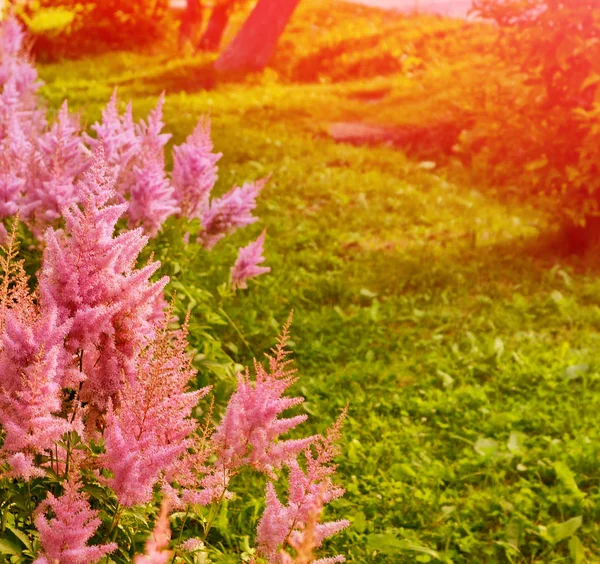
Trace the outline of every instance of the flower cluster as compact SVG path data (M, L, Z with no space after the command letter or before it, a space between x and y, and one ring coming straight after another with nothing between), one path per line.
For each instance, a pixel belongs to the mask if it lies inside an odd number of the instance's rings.
M47 471L64 476L64 494L50 495L38 510L36 521L42 548L38 562L93 562L115 547L111 545L88 544L100 522L77 485L93 471L94 480L111 491L122 508L145 505L160 489L173 506L206 505L228 498L229 481L244 468L250 467L275 480L283 467L289 468L291 489L287 506L280 504L271 483L267 491L267 508L259 526L259 551L271 562L283 562L280 551L286 546L303 546L303 535L315 506L336 498L344 492L332 484L334 442L339 436L339 424L327 438L282 439L283 435L306 420L306 415L284 416L284 412L300 404L304 399L284 395L297 378L288 361L289 319L266 367L255 361L253 380L247 370L238 376L238 384L215 431L201 431L192 413L209 388L190 391L187 385L196 378L187 349L187 325L171 330L172 310L163 308L165 279L150 281L160 265L155 262L137 267L137 259L147 240L140 228L115 234L117 222L128 205L112 203L114 181L99 145L92 164L75 185L84 203L66 209L64 230L47 229L38 287L32 295L22 264L16 258L16 229L11 230L0 264L0 423L3 433L0 461L9 476L25 481L46 476ZM316 525L310 541L317 547L322 539L346 526L343 522ZM69 446L73 436L88 448L75 451ZM307 470L303 471L297 459L304 452ZM162 561L164 550L147 561ZM80 465L89 474L72 475ZM47 519L46 508L55 516Z
M191 135L181 145L173 147L173 171L170 176L165 169L165 148L172 135L163 132L163 95L145 120L135 121L131 103L121 114L116 90L102 112L101 120L91 126L95 136L89 135L81 129L78 116L70 113L66 101L53 120L48 122L44 105L38 95L40 82L27 54L25 34L15 19L9 18L0 23L0 220L15 215L18 209L21 218L38 238L43 240L46 228L58 226L64 214L71 206L85 203L86 194L77 188L93 160L93 154L103 148L109 177L113 182L114 200L129 203L124 213L130 228L141 227L147 236L153 237L159 232L168 218L174 216L200 220L201 226L198 242L210 251L220 239L258 220L251 214L256 206L256 198L266 182L261 181L234 188L217 198L210 198L217 179L217 162L221 155L214 152L208 119L202 118ZM254 276L266 271L262 267L249 275ZM5 235L4 223L0 223L0 235ZM244 287L244 277L236 287Z
M258 551L272 563L286 564L292 560L285 549L289 546L299 552L303 550L312 553L313 548L318 548L325 539L348 527L350 523L344 520L321 523L317 522L324 505L344 494L344 489L334 484L331 478L337 467L331 462L339 452L336 442L341 437L341 427L346 414L346 409L325 436L319 436L311 446L304 449L306 470L303 470L297 458L292 459L288 464L289 472L289 485L288 504L282 504L277 495L273 482L267 483L266 500L266 508L258 526ZM323 564L346 561L344 557L340 555L335 557L314 561Z
M10 20L0 25L0 85L0 142L11 151L1 156L0 187L5 197L0 208L4 217L22 213L45 247L36 280L29 280L17 249L18 220L6 220L11 227L0 247L0 485L33 482L39 503L18 534L40 548L35 563L92 563L114 552L114 559L134 555L137 532L119 537L120 519L125 512L144 512L159 494L164 501L154 532L135 562L168 562L182 552L204 550L203 542L193 539L174 543L170 540L169 507L191 509L219 503L233 495L228 490L231 480L246 467L268 476L267 507L258 527L258 552L270 563L290 562L288 549L310 555L322 540L346 526L346 522L318 523L321 507L344 492L331 481L341 420L328 435L291 439L283 436L306 420L307 415L285 415L304 400L284 395L297 380L288 358L290 317L266 365L254 361L254 379L244 370L218 424L211 425L212 409L201 427L195 409L211 388L192 389L196 376L188 349L188 319L179 326L163 295L168 278L155 279L161 263L137 264L150 235L170 213L189 213L203 222L200 240L207 248L232 231L256 220L251 214L263 182L248 184L211 200L218 156L213 153L205 122L176 151L176 168L171 180L164 171L164 147L169 137L162 133L162 100L144 123L134 123L130 108L121 116L114 96L95 128L95 143L85 137L65 104L49 128L37 114L37 82L22 52L24 38L19 27ZM247 279L262 273L264 235L243 249L232 271L232 284L243 288ZM278 501L273 483L287 468L291 478L287 506ZM41 127L34 139L20 120L33 120ZM116 227L126 217L130 228ZM341 556L323 562L339 562Z

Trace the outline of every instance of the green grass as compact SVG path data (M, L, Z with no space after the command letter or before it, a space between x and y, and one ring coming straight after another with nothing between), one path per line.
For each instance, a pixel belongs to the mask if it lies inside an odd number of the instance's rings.
M167 95L166 120L176 143L189 134L200 114L211 113L216 148L224 153L218 191L246 179L272 175L259 204L260 223L222 243L212 255L190 253L181 258L176 279L184 288L206 287L207 262L221 264L224 276L238 246L267 226L267 262L273 270L224 306L255 355L268 348L289 311L294 308L293 342L300 379L296 389L308 399L303 409L311 415L309 430L324 430L349 403L338 477L348 492L327 514L351 519L353 526L330 543L327 552L343 551L351 562L584 562L596 562L600 549L600 362L600 283L594 270L581 261L559 257L536 239L546 220L532 209L509 207L446 171L426 167L387 148L359 148L336 144L322 134L328 120L368 118L374 109L358 100L347 103L349 92L409 80L401 75L356 83L298 85L266 75L247 84L224 84L209 92L193 88L193 61L117 54L108 57L42 67L46 95L54 108L66 96L88 121L96 120L114 85L120 84L122 99L134 96L136 113L145 113L161 89L188 81L187 92ZM220 548L219 562L238 562L260 510L260 503L241 495L223 513L210 540ZM236 362L247 363L251 354L231 326L216 326L217 333ZM242 476L238 490L261 492L264 483ZM196 334L192 344L201 349L203 339ZM233 382L225 376L221 385L230 390Z

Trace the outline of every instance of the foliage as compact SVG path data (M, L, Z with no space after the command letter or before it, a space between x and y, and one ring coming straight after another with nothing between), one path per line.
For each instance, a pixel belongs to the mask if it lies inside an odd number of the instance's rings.
M591 144L597 125L596 111L600 100L600 12L594 0L571 3L548 0L534 0L526 2L491 0L480 0L475 3L475 11L483 17L495 20L501 31L496 47L499 63L507 69L508 80L500 80L493 75L492 83L487 83L485 104L477 107L473 130L464 133L461 150L469 161L482 162L492 179L505 184L519 182L519 190L525 198L536 198L550 206L560 215L578 223L600 212L598 175L590 162L597 160L598 154Z
M298 9L300 16L292 19L279 45L273 66L281 75L293 80L302 82L355 80L400 73L407 74L417 72L427 65L434 63L436 58L443 57L453 60L465 55L476 43L485 44L486 38L477 28L462 21L426 16L421 17L416 27L412 18L400 17L390 17L387 11L348 4L337 4L333 10L327 3L300 4ZM311 41L302 40L310 28Z
M112 49L141 49L162 41L176 29L170 13L168 0L138 0L131 2L120 0L34 0L26 2L19 10L19 14L29 25L35 35L35 52L41 58L50 59L68 56L105 52Z

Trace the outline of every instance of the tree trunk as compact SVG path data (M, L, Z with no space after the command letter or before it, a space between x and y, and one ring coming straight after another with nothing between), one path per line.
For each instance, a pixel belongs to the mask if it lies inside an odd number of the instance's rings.
M179 40L180 49L186 42L190 42L194 43L194 38L202 24L202 6L200 0L187 0L186 7L182 17L182 22L180 27Z
M300 0L259 0L254 9L232 42L227 47L215 64L215 69L220 72L241 73L263 70L271 60L280 37Z
M214 7L208 22L207 27L203 34L198 46L200 50L213 52L219 50L224 32L228 24L231 8L231 3L221 3Z

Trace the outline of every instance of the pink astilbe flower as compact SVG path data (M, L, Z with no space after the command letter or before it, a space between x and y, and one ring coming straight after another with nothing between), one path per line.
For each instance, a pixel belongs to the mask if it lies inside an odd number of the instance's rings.
M122 116L119 112L116 89L102 114L102 123L96 123L91 127L97 132L97 139L87 137L88 143L94 148L101 142L105 151L107 164L115 183L115 191L131 202L125 214L129 217L129 227L142 226L149 236L154 236L168 217L179 212L179 206L174 194L174 189L165 172L164 148L171 136L161 132L164 126L163 115L164 95L160 97L156 106L149 114L147 120L136 124L133 120L131 103Z
M322 499L318 498L310 510L308 520L305 524L301 532L296 531L296 533L289 536L288 541L289 545L294 549L295 553L294 557L285 550L280 551L281 564L337 564L345 562L345 557L341 555L314 560L314 551L322 541L322 533L317 531L323 509L323 504ZM278 501L272 503L278 503Z
M16 18L9 17L0 22L0 86L4 85L10 77L14 77L17 82L19 94L24 97L31 95L35 95L41 84L38 80L37 72L26 49L26 36L23 28Z
M83 135L88 143L95 151L101 144L105 153L106 165L115 182L115 190L121 194L124 188L123 177L131 173L132 163L140 148L140 144L135 129L135 125L132 114L132 107L131 102L122 116L119 112L117 92L115 88L107 105L102 112L102 121L91 126L92 130L96 131L97 138L95 139L87 135Z
M306 543L305 535L309 534L311 548L318 548L324 540L348 526L349 522L345 520L323 523L314 523L315 512L331 501L340 497L345 493L344 489L334 484L331 478L337 468L332 459L340 453L335 443L341 437L341 427L347 410L345 410L325 436L314 442L313 446L305 449L306 470L303 470L296 459L288 463L290 471L288 501L287 505L282 504L277 495L272 482L267 484L266 499L266 507L257 529L257 541L259 554L265 557L271 564L284 564L289 561L289 556L282 552L288 546L298 549ZM332 562L344 562L343 557L337 555Z
M255 361L256 380L252 382L248 372L239 375L237 388L228 403L223 419L213 435L212 440L217 457L215 465L217 476L223 468L232 473L246 464L272 477L275 469L292 460L313 441L314 437L292 440L281 440L280 436L306 420L306 414L287 418L278 417L286 410L303 402L301 397L283 397L284 392L296 381L293 370L288 369L289 361L285 359L289 353L285 348L289 338L290 317L269 360L269 371Z
M165 98L163 93L160 97L154 109L149 112L147 120L144 123L143 119L135 128L139 141L141 155L148 153L159 153L164 155L164 148L170 139L171 134L161 132L165 125L163 121L163 110Z
M249 225L257 221L257 218L251 215L256 206L256 198L265 185L266 179L251 183L247 183L240 187L234 188L220 198L212 200L209 207L205 210L201 218L203 230L198 237L198 241L207 249L212 249L219 240L232 233L239 228Z
M29 174L29 169L33 154L32 145L25 135L17 117L9 115L4 138L0 133L0 219L15 215L21 206L24 192ZM0 124L0 131L3 125Z
M175 194L181 209L181 215L190 219L201 218L208 206L210 194L217 180L218 168L216 164L223 154L213 152L213 145L210 135L210 122L206 119L201 119L192 133L182 145L173 147L173 163L172 180L175 190Z
M61 386L67 372L64 366L70 361L62 345L69 323L59 325L55 310L41 313L27 287L27 279L21 262L15 261L16 247L15 243L16 221L0 261L2 276L0 280L0 426L4 431L4 439L0 453L0 458L7 458L13 476L27 480L36 475L42 475L41 470L34 468L33 461L34 456L52 448L57 440L71 428L67 420L57 416L62 409Z
M66 339L67 350L80 356L86 378L81 391L81 400L92 403L100 411L105 410L109 399L116 400L125 380L133 381L135 377L135 357L140 347L153 337L155 330L154 318L157 302L162 300L162 291L168 280L164 278L154 283L149 280L159 267L158 261L139 269L134 265L147 240L139 230L126 231L114 237L115 225L128 206L107 204L113 196L113 182L108 176L100 146L92 165L78 184L83 208L73 204L63 212L65 217L65 232L48 229L40 283L41 304L54 304L58 310L60 319L71 320L72 325Z
M63 209L77 202L78 196L74 181L90 165L90 156L80 137L79 118L69 113L66 100L62 106L55 121L49 130L37 138L35 146L35 161L29 176L27 191L21 211L34 233L41 235L47 226L59 218Z
M2 59L10 57L19 57L23 50L25 41L25 33L22 27L16 18L12 17L7 17L0 25L0 56Z
M132 161L133 165L130 173L123 176L120 181L124 185L118 189L121 193L129 194L130 205L127 213L130 227L141 225L149 236L154 236L168 217L179 212L179 206L174 194L174 189L166 175L165 168L164 147L172 135L161 133L164 126L163 115L164 95L161 95L156 106L149 114L146 122L142 121L135 127L138 140L138 152Z
M52 564L58 562L62 564L86 564L97 562L103 557L117 549L116 542L102 545L88 546L88 542L93 536L101 523L97 511L92 510L85 495L79 491L80 483L70 480L65 483L63 495L57 498L48 492L46 500L41 503L36 510L35 525L40 534L41 552L34 564ZM48 520L46 516L47 510L51 510L54 516Z
M145 546L145 554L134 556L134 564L165 564L172 559L172 552L168 550L171 534L169 522L169 507L168 502L163 501L158 518L153 531Z
M45 119L38 95L38 90L41 85L37 72L25 47L25 34L23 28L15 18L10 17L0 22L0 87L3 91L0 95L0 132L6 120L7 115L11 113L18 116L20 123L33 135L45 125Z
M173 188L164 171L164 163L153 163L147 158L143 168L135 166L133 172L134 180L130 190L129 208L127 213L130 227L141 226L150 237L155 236L166 219L179 211L179 207L173 195Z
M271 267L258 266L266 260L263 255L266 230L255 241L250 243L246 246L239 249L237 259L231 270L231 284L233 289L243 289L247 288L247 280L251 278L259 276L270 271Z
M205 547L204 542L197 538L190 538L181 544L180 547L183 551L192 552L204 549Z
M191 357L186 353L187 339L187 328L172 332L167 329L168 318L156 337L141 354L138 360L136 378L125 386L121 394L118 408L109 407L104 435L106 452L103 458L103 466L112 472L113 476L108 482L122 505L129 506L147 502L151 499L154 486L162 477L166 480L178 478L186 469L180 467L180 462L186 463L188 450L194 446L194 434L197 428L197 421L190 416L200 398L208 393L209 387L191 393L186 391L188 383L195 373L191 365Z

